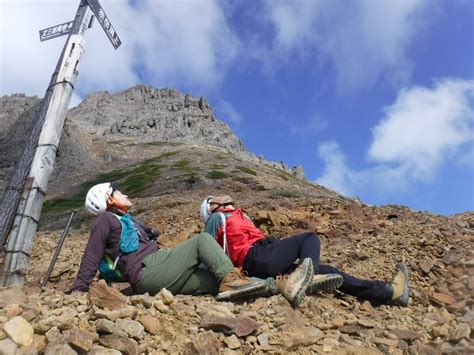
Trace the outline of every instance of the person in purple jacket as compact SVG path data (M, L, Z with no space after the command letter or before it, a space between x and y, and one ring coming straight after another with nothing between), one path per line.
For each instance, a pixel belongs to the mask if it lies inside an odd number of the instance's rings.
M91 225L90 237L81 260L80 268L76 278L68 292L78 291L87 292L95 276L104 255L108 255L111 259L116 260L125 280L127 280L136 293L147 293L154 295L164 287L174 294L217 294L217 300L228 300L265 295L268 290L266 281L257 279L251 279L241 274L240 270L235 268L227 256L208 233L202 233L194 236L172 249L160 249L156 241L149 238L149 230L136 220L132 220L138 232L139 245L137 250L126 254L120 252L120 243L122 231L122 224L119 217L126 214L128 210L133 204L127 196L115 188L112 184L107 182L95 185L88 191L85 202L86 211L95 218ZM199 266L203 263L207 268Z

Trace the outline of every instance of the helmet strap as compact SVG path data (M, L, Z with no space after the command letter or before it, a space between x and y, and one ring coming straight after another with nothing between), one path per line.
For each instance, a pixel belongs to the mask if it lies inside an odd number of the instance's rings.
M128 208L122 205L115 199L114 199L112 195L110 195L107 201L107 203L109 206L117 208L120 211L118 212L127 213L128 209Z
M232 202L229 202L221 204L217 204L217 205L218 206L211 210L209 207L210 212L212 213L216 212L219 208L224 207L224 208L230 205L231 205L235 204L231 201Z

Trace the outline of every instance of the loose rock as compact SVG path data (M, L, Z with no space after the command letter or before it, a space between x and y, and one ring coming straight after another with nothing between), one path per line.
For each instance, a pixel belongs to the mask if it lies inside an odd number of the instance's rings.
M115 289L108 287L104 280L100 280L100 281L92 285L90 291L90 298L91 302L101 308L106 308L110 310L118 309L122 307L126 304L127 300L126 296L125 296Z
M20 346L27 347L32 344L34 331L32 326L24 319L20 316L18 316L13 318L4 324L3 329L7 334L16 344Z

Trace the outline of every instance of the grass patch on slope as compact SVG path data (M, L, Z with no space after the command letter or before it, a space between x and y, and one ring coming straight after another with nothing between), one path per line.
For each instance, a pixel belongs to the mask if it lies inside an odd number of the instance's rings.
M277 173L277 177L278 176L282 179L286 181L287 181L293 176L288 173L282 171L278 171Z
M126 194L132 196L137 196L151 186L156 179L160 176L160 170L166 166L160 161L178 154L178 151L172 151L161 155L157 157L149 159L134 167L126 169L119 169L106 173L100 175L96 178L86 182L81 185L77 193L70 197L44 201L42 212L49 214L63 213L75 209L83 208L85 195L90 188L96 184L106 182L118 182L118 188Z
M148 142L144 143L138 142L131 142L126 145L133 147L136 146L153 146L157 147L170 146L178 146L182 144L183 143L176 142L156 141L152 142ZM122 143L122 141L109 141L108 144L115 144Z
M216 170L222 169L226 167L226 165L214 163L215 164L211 164L210 167L211 169Z
M169 145L172 146L178 146L182 144L183 143L175 142L168 142L160 141L157 141L153 142L143 143L143 145L150 146L155 146L160 147Z
M232 179L236 181L240 182L244 184L246 184L246 185L251 183L251 180L249 178L242 176L234 175L236 176L232 176Z
M218 170L212 170L207 173L206 177L210 179L221 179L229 177L229 174L225 172Z
M257 176L257 172L254 170L244 166L236 166L235 168L245 173L252 175Z
M173 164L173 167L183 172L188 173L192 173L196 172L200 170L200 168L196 167L190 165L190 161L186 160L187 159L183 159L178 161Z
M272 198L279 197L283 197L291 199L300 197L301 196L297 193L292 191L287 191L281 190L273 193L273 196L269 196Z

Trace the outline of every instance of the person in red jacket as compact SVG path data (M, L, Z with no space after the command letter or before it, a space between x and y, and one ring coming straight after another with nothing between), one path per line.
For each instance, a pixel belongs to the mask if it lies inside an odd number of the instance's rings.
M308 293L311 294L319 291L332 292L338 289L342 292L377 303L390 304L408 306L409 292L408 283L409 271L405 263L399 263L397 267L398 271L393 281L389 283L377 280L362 280L347 274L331 266L320 263L320 240L317 234L313 232L307 232L283 239L278 239L271 236L266 238L240 207L235 209L233 199L229 196L209 196L203 201L200 211L201 219L205 225L204 232L211 234L228 255L235 266L240 268L250 276L262 278L275 277L291 273L297 260L303 260L308 258L312 260L315 275L308 288Z

